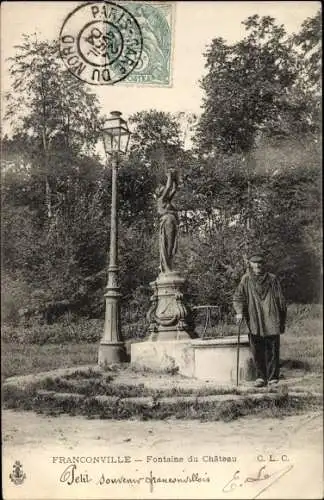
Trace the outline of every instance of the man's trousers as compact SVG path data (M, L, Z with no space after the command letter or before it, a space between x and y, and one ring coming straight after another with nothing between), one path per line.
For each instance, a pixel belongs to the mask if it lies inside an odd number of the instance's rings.
M270 381L275 379L279 380L280 362L280 335L264 336L249 334L249 340L251 351L253 356L256 369L256 376L266 381Z

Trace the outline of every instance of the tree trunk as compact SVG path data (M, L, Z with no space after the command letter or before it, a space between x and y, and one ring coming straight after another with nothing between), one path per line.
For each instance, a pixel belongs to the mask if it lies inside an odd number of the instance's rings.
M45 204L46 208L47 216L49 220L52 218L52 202L51 189L49 181L48 161L48 157L47 144L45 131L43 128L43 142L44 154L45 186Z
M43 121L42 126L42 137L44 154L45 180L45 205L46 207L48 220L51 220L52 216L52 202L51 189L49 181L49 177L48 154L48 147L46 133L46 97L44 83L44 77L42 73L41 78L41 84L42 106Z
M247 224L247 230L250 231L251 227L251 184L250 180L248 180L247 185L247 189L248 207Z

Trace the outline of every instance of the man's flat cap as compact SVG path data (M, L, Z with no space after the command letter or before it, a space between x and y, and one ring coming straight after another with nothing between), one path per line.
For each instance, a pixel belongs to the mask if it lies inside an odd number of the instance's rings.
M255 253L251 254L248 260L251 262L264 262L264 258L263 254L259 253Z

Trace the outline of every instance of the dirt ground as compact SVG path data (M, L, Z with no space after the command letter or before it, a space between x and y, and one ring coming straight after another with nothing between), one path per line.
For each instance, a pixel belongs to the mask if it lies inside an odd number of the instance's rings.
M3 454L5 461L3 472L5 498L230 498L323 498L323 446L322 413L311 413L278 419L245 418L230 422L208 422L169 420L165 421L128 421L92 420L71 416L50 417L38 415L33 412L17 412L5 410L2 417ZM67 466L66 457L86 456L100 456L129 457L130 462L105 465L87 463L86 468L91 480L87 484L80 465L80 482L70 475L70 480L62 481L62 473ZM177 476L197 474L211 479L208 483L198 480L198 476L189 484L170 484L167 489L165 484L152 484L148 478L149 474L163 477L172 474ZM142 475L137 486L112 487L111 480L104 490L101 482L106 479L107 473L110 477L122 474L127 478ZM29 480L18 488L8 478L15 459L20 461ZM183 463L173 463L174 457L183 458ZM240 474L246 480L239 481ZM228 457L223 462L219 457ZM165 458L170 461L161 463Z

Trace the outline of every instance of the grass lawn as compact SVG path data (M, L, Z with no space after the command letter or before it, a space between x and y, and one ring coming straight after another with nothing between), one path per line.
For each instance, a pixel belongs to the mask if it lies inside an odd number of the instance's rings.
M322 374L323 366L323 323L321 317L308 317L304 318L300 318L293 322L289 325L286 332L281 337L281 358L286 364L289 360L295 368L303 368L312 372Z
M98 350L99 347L97 343L85 343L57 345L53 344L46 344L42 345L32 344L23 344L7 343L3 342L1 353L1 370L2 380L8 377L19 375L27 375L33 373L38 373L54 369L91 364L97 364Z

